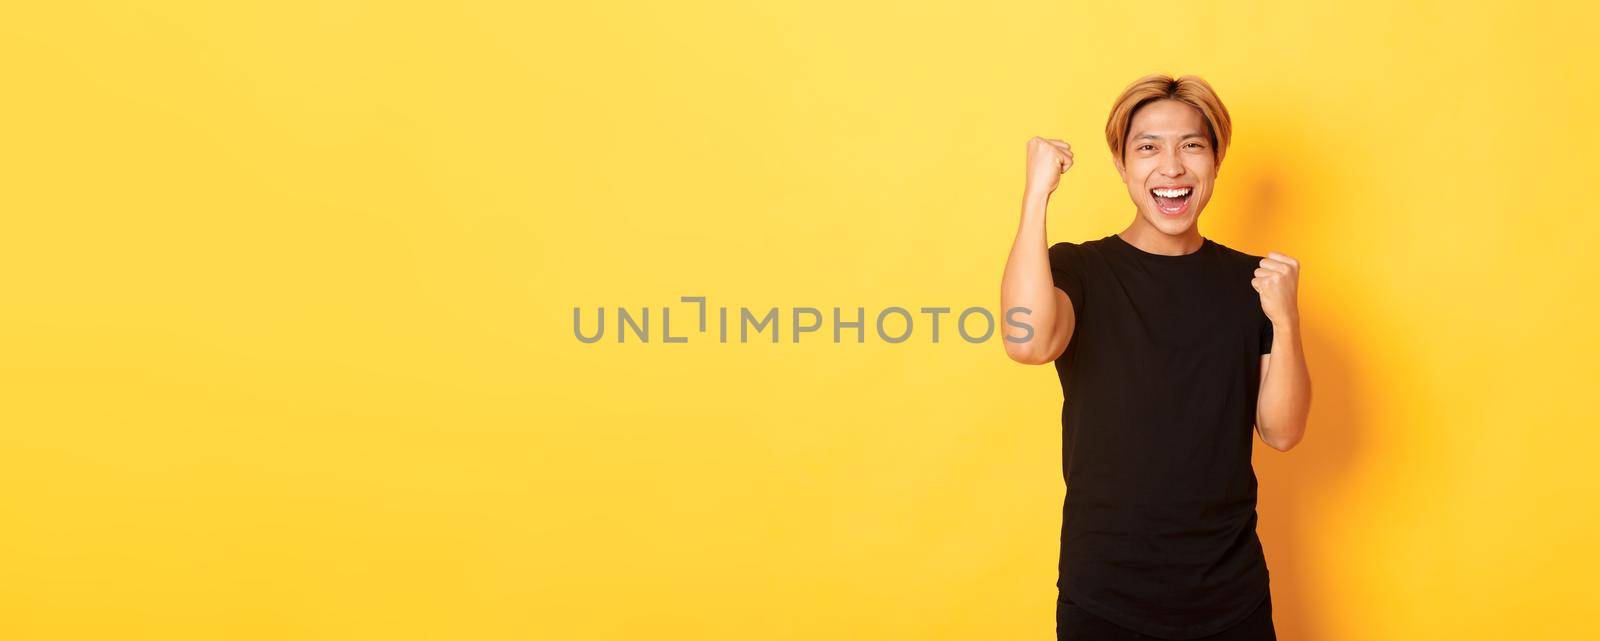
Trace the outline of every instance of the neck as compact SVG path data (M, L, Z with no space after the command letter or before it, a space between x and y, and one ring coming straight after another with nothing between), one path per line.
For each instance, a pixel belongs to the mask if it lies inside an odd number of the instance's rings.
M1149 253L1165 255L1184 255L1198 251L1204 242L1197 225L1192 225L1180 235L1170 235L1148 224L1142 216L1136 216L1134 223L1118 234L1122 239L1137 248Z

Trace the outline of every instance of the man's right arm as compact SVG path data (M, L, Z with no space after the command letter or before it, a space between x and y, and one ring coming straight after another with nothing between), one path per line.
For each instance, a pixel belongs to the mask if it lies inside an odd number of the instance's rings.
M1074 309L1066 293L1055 286L1046 237L1046 211L1049 198L1058 184L1060 177L1072 164L1070 146L1062 141L1035 137L1028 142L1028 179L1024 193L1021 221L1004 270L1001 295L1002 318L1030 325L1031 330L1015 328L1015 336L1008 332L1003 342L1008 356L1016 361L1027 364L1053 363L1065 350L1075 327ZM1019 312L1013 317L1010 310L1025 307L1029 312Z

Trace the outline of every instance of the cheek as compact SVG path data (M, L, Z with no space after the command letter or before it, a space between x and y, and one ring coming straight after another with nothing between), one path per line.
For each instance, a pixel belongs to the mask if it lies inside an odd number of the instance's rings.
M1136 165L1129 168L1127 182L1130 192L1141 194L1148 196L1148 185L1151 172L1148 168Z

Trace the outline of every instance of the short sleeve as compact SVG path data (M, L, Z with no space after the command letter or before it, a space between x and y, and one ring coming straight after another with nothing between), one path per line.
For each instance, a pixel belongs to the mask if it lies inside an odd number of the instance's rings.
M1262 329L1260 333L1260 355L1265 355L1271 352L1273 337L1274 337L1273 326L1270 321L1262 321Z
M1080 245L1068 242L1059 242L1049 248L1048 255L1055 287L1067 293L1073 305L1075 316L1082 318L1084 297L1083 262Z

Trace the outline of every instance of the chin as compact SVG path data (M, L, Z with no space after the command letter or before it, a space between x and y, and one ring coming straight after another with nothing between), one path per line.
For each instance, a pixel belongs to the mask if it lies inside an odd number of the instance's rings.
M1146 220L1159 231L1170 236L1181 236L1187 233L1194 225L1197 215L1186 215L1176 218L1158 212L1146 214Z

